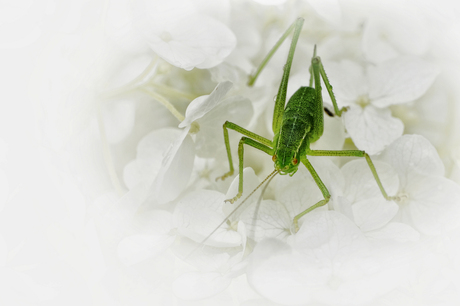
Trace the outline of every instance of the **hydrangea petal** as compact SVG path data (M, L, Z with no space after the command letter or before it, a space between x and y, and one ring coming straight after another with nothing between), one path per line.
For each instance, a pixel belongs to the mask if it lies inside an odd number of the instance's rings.
M199 243L209 236L209 234L213 232L226 217L222 210L225 195L216 191L208 190L200 190L188 194L179 201L176 206L173 217L175 225L179 233ZM204 244L219 247L232 247L241 245L242 241L241 235L233 230L229 230L229 225L224 223Z
M412 182L407 186L406 190L409 194L409 204L412 219L417 228L422 232L428 235L437 235L456 228L460 225L458 221L460 218L460 186L447 178L441 177L426 177Z
M338 0L308 0L308 2L321 17L327 21L332 24L337 25L341 24L342 13L340 5Z
M392 105L404 103L412 101L422 96L432 84L439 72L435 65L427 62L415 57L398 57L398 58L387 61L376 66L368 66L369 84L370 88L369 95L372 105L382 108Z
M345 179L344 195L353 203L375 197L383 197L376 181L367 163L364 159L350 161L341 168L343 174ZM379 161L372 160L384 188L388 195L393 195L398 191L399 185L399 179L396 171L389 164Z
M260 189L255 192L246 201L242 207L237 207L245 200L247 196L253 192L259 184L260 182L259 178L255 174L254 170L249 167L243 169L243 192L241 197L234 203L225 202L223 206L223 210L226 216L232 214L229 220L238 220L240 215L246 210L249 205L258 199L262 190ZM238 192L239 182L239 175L237 175L232 182L225 196L225 199L230 199L236 196ZM236 211L234 210L238 208L238 210Z
M171 145L162 161L162 166L155 180L154 185L156 198L159 204L163 204L173 200L184 190L190 178L195 157L194 148L194 144L188 133L189 127L183 131L181 136Z
M127 266L132 265L154 256L166 250L173 242L175 238L174 235L169 234L172 228L172 214L169 212L160 210L156 210L149 213L143 214L144 223L146 223L141 233L124 238L118 245L118 255L121 261Z
M160 170L164 154L171 145L175 139L179 138L182 132L176 128L164 128L162 129L156 130L149 133L140 140L137 146L137 157L125 166L123 174L124 181L128 188L131 189L139 183L144 181L153 180Z
M359 295L361 300L370 299L370 294L362 295L360 287L353 282L369 269L365 262L365 258L368 251L366 240L361 232L349 219L337 212L331 211L315 211L303 217L307 220L296 235L292 236L289 244L273 239L266 239L259 243L255 248L247 270L248 281L259 294L275 302L291 305L305 304L315 300L335 305L347 305ZM345 296L347 300L341 300Z
M359 97L367 93L369 89L367 80L365 77L363 67L355 62L348 60L344 60L340 62L325 62L324 66L330 82L333 86L333 90L340 108L349 105ZM326 101L330 101L329 95L324 92L323 97Z
M252 288L260 294L272 301L285 305L295 305L307 303L311 301L313 292L319 281L324 281L325 276L320 277L320 272L315 266L304 263L303 254L294 251L290 245L280 240L273 239L266 239L257 244L253 252L248 266L247 273L248 281Z
M250 100L247 99L240 96L233 96L228 98L227 98L217 107L210 111L197 121L200 127L200 131L196 136L195 144L196 148L196 154L201 157L216 157L219 152L225 152L225 145L222 126L227 120L243 127L247 126L253 114L253 108ZM234 132L230 132L229 135L230 141L236 138L241 139L241 134Z
M179 125L180 128L190 125L194 121L202 117L216 107L222 102L224 97L227 93L232 87L233 83L228 81L224 81L226 82L219 83L211 93L212 94L199 97L193 100L188 106L186 111L185 118Z
M108 198L101 198L98 200L103 201L107 200L115 203L104 203L105 206L111 206L104 215L100 228L104 235L110 240L120 239L124 234L127 228L131 222L140 206L143 204L151 190L151 183L147 182L144 182L137 185L126 193L121 198L114 201Z
M433 145L425 138L419 135L404 135L396 140L383 152L381 157L383 161L388 162L397 172L400 178L401 185L404 186L410 182L410 176L414 174L418 175L418 174L430 176L444 176L444 165Z
M426 33L431 31L426 27L431 23L427 23L424 14L420 14L420 11L402 9L399 2L394 2L395 6L388 3L383 4L385 7L378 8L378 14L369 19L364 28L362 43L362 49L367 59L374 62L381 62L395 57L402 53L405 54L422 55L426 53L431 37ZM392 14L392 18L387 18L388 14Z
M365 151L371 155L375 154L381 151L396 139L402 135L404 126L401 120L391 116L391 111L388 109L379 109L371 105L369 105L363 108L359 106L352 105L348 111L343 114L344 122L346 128L356 146L360 149Z
M155 52L168 62L173 65L186 70L190 70L195 67L203 69L215 66L222 62L231 52L235 48L236 42L236 38L232 31L225 25L221 22L211 17L192 10L187 11L186 7L179 6L172 10L167 11L156 8L150 4L146 7L142 7L142 3L138 3L134 19L135 24L137 28L143 35L154 52ZM178 12L174 14L170 12Z
M391 240L399 242L412 242L420 240L420 233L410 226L406 224L397 222L390 222L385 226L377 230L369 231L365 233L366 237L379 240L384 239Z
M258 242L265 238L272 238L283 239L289 235L291 226L292 220L285 206L278 202L271 200L265 200L260 202L259 208L255 205L252 206L245 211L241 217L242 221L247 225L248 236L257 242Z
M362 231L369 231L377 229L382 227L386 224L397 214L399 207L396 203L392 201L388 201L382 197L378 197L374 198L371 198L354 203L352 207L353 210L355 223L359 226Z
M291 177L289 176L278 176L275 180L275 199L286 207L292 220L295 216L313 205L324 198L320 190L312 178L308 170L302 165L301 165L295 175ZM300 218L300 225L302 221Z

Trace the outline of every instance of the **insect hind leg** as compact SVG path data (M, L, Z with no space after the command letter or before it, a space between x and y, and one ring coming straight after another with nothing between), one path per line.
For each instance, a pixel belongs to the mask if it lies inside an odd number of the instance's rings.
M294 226L294 230L296 233L299 229L298 222L298 220L306 214L319 207L326 205L329 201L331 197L331 196L327 188L320 178L316 171L306 157L301 157L301 161L309 171L311 174L315 182L324 196L324 199L319 201L318 202L302 212L295 216L293 222Z

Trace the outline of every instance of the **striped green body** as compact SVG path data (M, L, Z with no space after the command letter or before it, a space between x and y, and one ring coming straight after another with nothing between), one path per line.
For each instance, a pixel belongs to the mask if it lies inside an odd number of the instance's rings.
M279 132L275 137L275 142L274 146L275 152L274 156L275 168L279 169L281 174L294 174L297 169L300 156L305 154L307 149L309 149L309 145L319 139L323 133L323 108L322 101L317 98L315 89L311 87L300 87L290 99L285 107Z

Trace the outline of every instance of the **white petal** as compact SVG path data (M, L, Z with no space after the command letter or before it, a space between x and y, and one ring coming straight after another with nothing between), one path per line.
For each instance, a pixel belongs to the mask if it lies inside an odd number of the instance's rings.
M372 20L369 20L366 24L364 28L363 35L361 43L363 52L366 56L368 58L374 61L380 62L394 58L398 56L399 54L394 46L387 40L382 38L382 34L386 35L385 31L381 29L380 25Z
M357 202L352 207L356 224L359 226L362 231L369 231L377 229L382 227L386 224L397 214L399 207L395 202L386 200L382 197L375 198L371 198Z
M331 211L314 211L304 216L304 224L289 243L297 250L310 256L316 256L321 257L320 261L326 261L335 258L345 261L345 260L361 253L367 249L365 238L362 233L353 222L339 212Z
M145 182L134 187L119 199L117 199L111 203L106 203L105 205L110 207L104 215L100 228L104 235L108 235L107 239L113 240L118 239L123 236L127 228L130 224L139 207L144 203L151 189L151 183ZM110 199L99 199L102 200L112 200Z
M314 168L324 184L325 184L329 192L333 198L342 195L343 189L345 183L344 178L340 170L329 158L320 156L309 156L308 158Z
M332 205L333 209L338 212L344 215L354 222L354 217L351 203L346 197L342 196L338 196L333 202Z
M169 248L174 241L175 236L170 233L173 226L172 217L172 213L162 210L154 210L137 215L133 222L133 227L139 228L139 233L125 238L118 244L118 255L121 261L127 266L135 264L149 258L154 257Z
M417 228L422 232L428 235L437 235L456 228L460 225L458 221L460 218L460 186L447 178L441 177L429 177L421 178L417 180L413 176L413 180L409 182L406 190L409 194L409 205L412 219Z
M259 243L254 250L247 271L248 280L251 285L258 293L274 302L291 305L305 304L312 301L326 299L330 305L344 305L352 300L340 301L339 297L344 295L339 283L344 281L344 287L347 287L347 280L351 281L362 275L361 270L365 269L364 257L368 254L366 241L363 235L359 230L348 218L334 211L322 212L315 211L305 216L306 221L298 233L292 237L292 241L288 244L274 239L267 239ZM348 295L356 296L360 290L356 285ZM331 293L335 302L331 302Z
M309 171L302 165L300 165L295 175L291 177L287 175L283 176L279 176L274 179L275 191L275 199L285 205L289 213L292 220L295 216L313 205L324 198L320 190L314 181ZM301 223L303 219L300 219Z
M189 104L186 111L185 118L179 125L180 128L190 125L194 121L202 117L223 102L223 98L232 87L233 85L231 82L227 81L218 84L210 95L202 96L195 99Z
M274 239L266 239L255 246L247 271L247 275L248 281L252 288L260 294L272 301L285 305L295 305L307 303L311 301L313 292L319 281L324 281L324 276L320 278L320 271L313 265L304 264L303 254L294 251L287 243Z
M184 300L198 300L213 296L226 289L230 284L232 279L221 275L221 273L213 272L189 272L181 275L173 282L172 287L175 296Z
M210 111L197 121L200 127L200 131L196 136L196 140L195 142L197 155L201 157L217 157L219 153L223 153L225 150L225 145L222 126L226 121L230 121L242 127L246 127L253 115L253 110L251 101L240 96L233 96L226 99L217 107ZM230 141L237 139L241 139L242 135L239 133L232 130L229 134ZM235 148L237 148L236 142L232 142Z
M321 17L327 21L332 24L337 25L341 24L341 17L342 11L338 0L308 0L308 2Z
M124 182L128 188L130 190L139 184L145 181L153 180L153 179L158 172L161 166L161 162L162 158L158 157L159 162L154 165L143 160L133 160L127 164L124 168L123 173L123 178Z
M124 168L123 177L125 183L130 190L141 182L150 181L156 177L161 167L164 154L171 145L175 139L179 138L182 132L176 128L162 128L164 129L155 130L143 137L137 146L137 158L128 163Z
M391 222L382 228L377 230L371 231L365 233L366 237L379 240L384 239L393 240L399 242L407 242L418 241L420 238L420 233L410 226L406 224L402 223L395 222Z
M439 72L435 65L414 57L400 57L384 62L377 66L368 66L369 84L370 84L369 95L372 105L382 108L392 105L404 103L412 101L422 96L432 84Z
M422 136L418 135L404 135L392 143L382 154L382 160L389 163L397 171L400 178L401 185L404 186L410 182L410 176L420 174L430 176L444 176L444 166L436 150L428 140Z
M328 62L324 63L324 68L329 79L330 83L333 87L333 91L340 107L348 105L362 95L367 94L368 90L368 82L364 75L364 71L363 67L355 62L347 60L344 60L340 62ZM331 101L325 87L323 89L323 98L326 101Z
M222 222L226 216L222 210L225 196L217 191L207 190L200 190L188 194L177 203L174 213L174 223L177 227L179 233L191 239L196 242L200 243L207 237L205 244L218 247L232 247L241 245L242 241L241 235L233 230L229 230L229 225L226 223L222 224L212 236L208 237Z
M334 117L324 116L324 130L323 134L321 138L315 142L311 144L311 149L316 150L339 150L343 149L343 147L345 140L345 131L343 121L338 117ZM332 108L329 109L332 110Z
M258 242L265 238L271 238L284 239L289 233L291 226L292 220L287 210L283 204L272 200L265 200L260 203L259 209L255 204L245 211L241 217L242 221L247 225L248 231L248 236Z
M254 194L251 195L242 206L238 206L246 199L246 197L250 194L256 189L260 182L259 178L255 174L254 170L249 167L243 169L243 191L242 195L236 202L232 204L227 202L223 205L223 210L226 216L232 215L230 220L238 220L240 216L247 207L252 203L258 200L262 189L257 190ZM239 175L234 178L225 196L225 199L230 199L236 196L238 192L239 182Z
M136 27L143 35L152 49L165 60L173 65L187 70L191 70L195 67L204 69L218 65L229 55L236 45L236 40L235 36L229 28L221 22L209 16L195 11L191 2L183 1L173 1L169 8L160 2L156 1L152 3L147 2L144 7L142 2L137 2L134 20ZM183 2L179 4L176 2Z
M365 159L364 158L359 160L354 160L344 165L341 169L345 179L344 195L353 203L367 199L377 197L384 198L373 175ZM373 160L375 168L385 190L389 196L393 195L398 191L399 185L399 179L396 171L389 164L382 162Z
M402 135L404 126L401 120L396 118L392 117L389 109L379 109L371 105L364 108L357 106L353 106L346 112L343 115L345 126L353 141L358 148L365 151L371 155L378 153L400 136Z
M156 198L159 204L163 204L173 200L184 190L190 178L195 157L193 140L188 134L189 127L183 131L181 136L172 144L163 159L161 168L157 177L154 183L154 189Z
M395 6L386 2L381 4L386 7L378 8L377 14L368 20L364 28L362 43L362 48L368 60L375 62L381 62L395 57L402 53L403 54L421 55L426 54L431 37L427 32L431 32L428 28L431 24L426 22L425 16L418 11L405 9L400 6L400 2L394 2ZM391 15L392 19L387 17Z

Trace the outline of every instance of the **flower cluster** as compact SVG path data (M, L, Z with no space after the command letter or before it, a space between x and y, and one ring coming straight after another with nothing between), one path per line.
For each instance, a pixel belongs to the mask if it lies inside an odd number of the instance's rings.
M191 300L205 300L211 304L239 303L295 305L380 305L436 303L460 299L453 287L459 283L458 272L460 201L460 185L454 181L459 165L453 127L460 113L452 101L459 98L444 79L449 76L434 43L437 31L417 14L395 4L339 1L150 1L138 0L133 2L115 1L107 11L106 43L111 47L112 61L122 58L117 71L105 82L96 82L89 97L98 106L86 112L79 124L93 120L94 139L106 168L104 179L112 185L99 189L90 210L110 262L107 274L140 286L131 292L120 290L124 299L131 301L142 298L150 302L186 304ZM331 195L330 201L299 219L299 231L293 225L294 217L325 198L310 172L302 165L292 177L278 175L268 182L263 179L274 169L270 155L245 146L243 196L233 204L224 201L238 193L238 140L243 136L230 129L229 139L236 175L215 181L230 170L222 126L227 120L268 139L272 139L273 100L279 86L289 46L289 37L267 64L253 86L247 86L249 76L297 17L303 17L305 21L295 53L288 89L288 97L301 86L308 86L310 78L309 68L315 44L340 108L345 106L342 116L324 116L324 135L310 147L316 150L364 150L370 155L383 186L389 197L385 199L365 159L336 157L308 157L311 163ZM324 107L333 111L330 97L323 85ZM423 4L418 12L430 20L440 21L431 16ZM107 282L112 291L124 285ZM452 273L435 273L444 269L455 269ZM425 123L433 126L428 132Z

